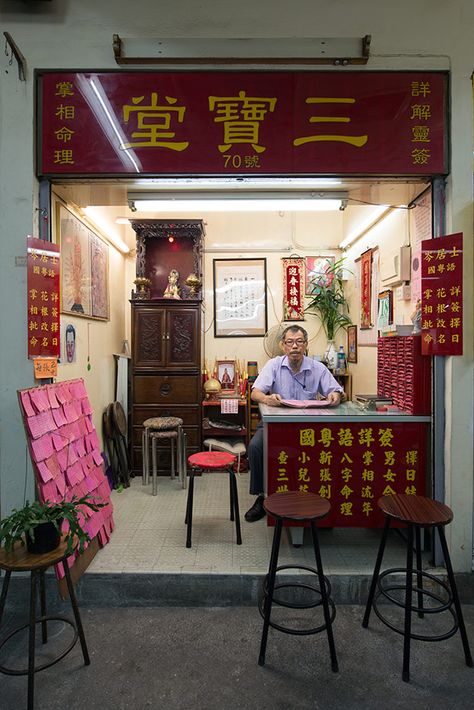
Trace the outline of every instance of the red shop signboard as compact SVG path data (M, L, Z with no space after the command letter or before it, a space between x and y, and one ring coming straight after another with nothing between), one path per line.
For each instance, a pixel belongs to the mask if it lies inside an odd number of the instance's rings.
M45 357L60 358L60 326L59 303L60 266L59 261L60 252L59 245L33 237L27 237L27 281L28 295L27 299L28 317L28 358Z
M429 425L415 422L395 423L290 423L281 423L268 424L268 494L289 491L309 491L328 499L331 504L331 513L321 522L324 527L382 527L385 521L377 506L378 497L399 493L424 495L426 470L426 444Z
M421 271L422 297L421 340L423 355L463 355L463 237L462 232L434 239L422 241L422 267Z
M447 74L442 72L241 72L45 72L38 73L37 148L37 175L87 175L174 174L247 175L296 174L423 175L446 174L448 170L447 137Z

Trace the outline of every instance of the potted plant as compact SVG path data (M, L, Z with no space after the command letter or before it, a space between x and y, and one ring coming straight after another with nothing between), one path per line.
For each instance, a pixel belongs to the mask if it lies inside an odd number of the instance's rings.
M337 332L341 329L345 329L352 323L349 313L348 303L344 293L344 285L341 275L341 270L345 259L344 257L332 263L328 262L325 272L315 284L309 301L304 312L315 313L320 319L328 340L328 348L326 352L329 366L334 368L335 364L333 360L337 355L334 345L334 339Z
M84 518L83 505L92 511L96 511L107 505L96 501L88 494L80 498L74 497L69 501L65 500L55 503L48 501L41 503L39 501L29 502L21 509L14 509L9 516L0 521L0 545L4 544L6 551L10 551L15 543L19 542L27 547L28 551L40 554L54 550L59 545L62 522L67 521L69 528L64 539L67 544L67 551L72 553L74 536L79 540L79 552L83 552L85 543L90 541L90 537L83 527Z

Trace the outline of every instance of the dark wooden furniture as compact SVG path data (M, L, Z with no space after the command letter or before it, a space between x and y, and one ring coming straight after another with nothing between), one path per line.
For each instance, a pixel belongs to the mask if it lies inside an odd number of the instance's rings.
M188 457L188 461L190 468L188 494L185 521L187 528L186 547L190 549L192 542L192 522L193 510L194 482L196 475L201 475L202 471L226 472L229 474L230 496L230 520L235 521L236 533L236 541L238 545L242 545L237 483L234 468L236 460L235 456L226 452L208 451L195 454Z
M207 437L240 440L247 446L248 442L247 415L247 399L239 399L238 413L222 413L220 400L204 400L202 403L202 414L203 418L202 427L202 436L204 441ZM221 424L224 426L212 426L212 422ZM229 424L231 428L225 428L225 424Z
M131 441L133 472L137 474L142 471L142 427L145 420L154 417L177 417L182 419L189 453L200 451L201 423L201 304L199 291L185 285L186 278L191 272L201 279L201 251L204 232L202 221L184 221L143 220L131 222L137 234L137 277L150 279L149 292L132 294L132 374ZM171 267L180 272L180 300L162 298ZM158 475L169 475L171 467L170 449L164 441L158 452Z
M456 585L444 532L444 527L452 521L453 513L449 507L427 497L401 494L381 497L378 501L378 506L385 517L385 525L376 561L362 626L367 629L372 607L380 620L391 629L404 636L403 667L402 678L407 683L410 678L410 640L439 641L452 637L459 629L464 651L466 665L472 667L473 663ZM444 557L448 579L447 583L422 569L421 544L420 529L434 527L438 532ZM388 569L380 573L387 536L392 521L407 524L406 549L406 567ZM450 629L437 635L428 635L419 633L419 629L412 630L412 614L416 613L420 619L428 619L431 615L443 612L452 616L452 625ZM404 610L403 627L396 626L394 620L378 607L377 601L380 596ZM405 583L401 585L394 576L401 573L405 574ZM413 567L413 551L415 541L416 563ZM404 591L404 602L399 594ZM416 586L412 585L416 576Z
M177 417L182 419L189 453L197 452L200 448L201 420L201 333L200 302L176 301L171 305L141 301L132 302L132 445L133 471L138 474L142 469L142 447L141 442L143 422L152 417ZM171 467L170 451L167 445L159 453L159 473L168 475Z
M251 390L253 383L249 381L247 384L247 403L248 421L247 425L248 431L248 441L252 438L256 431L260 418L259 405L251 400Z
M267 497L264 502L265 511L276 520L268 574L264 577L259 603L259 611L264 620L258 664L264 666L269 627L289 634L300 635L314 634L326 630L330 653L332 670L338 673L338 663L332 629L332 624L336 615L335 605L330 596L331 587L328 579L324 576L317 531L317 521L327 516L331 507L328 500L315 494L296 492L276 493ZM309 522L311 527L316 565L316 569L301 565L289 565L277 566L283 521L290 521L302 525ZM271 620L272 604L297 609L312 609L319 606L323 608L323 620L319 626L308 629L293 629ZM313 586L304 582L295 582L285 579L276 584L277 573L288 569L303 570L318 576L318 586ZM290 588L310 591L312 598L298 596L298 600L292 603L284 592L282 599L274 594L280 589L286 590Z
M71 578L67 559L72 553L67 551L67 546L63 538L59 545L54 551L43 554L32 554L19 544L7 553L4 548L0 548L0 569L5 570L0 601L0 626L2 619L12 572L30 572L30 596L29 619L28 623L12 631L0 644L1 649L13 636L28 627L28 667L24 669L13 669L0 665L0 672L9 675L28 675L28 695L27 704L28 710L33 710L34 704L34 674L55 664L71 651L79 637L85 666L90 665L90 660L75 593ZM64 616L46 616L45 574L46 568L58 563L62 563L74 617L74 622ZM35 647L36 625L41 622L42 636L42 643L47 644L48 621L61 621L72 627L74 631L74 635L68 647L55 658L38 666L35 665ZM41 615L37 618L36 611L38 593L40 602Z
M421 335L415 335L411 336L388 336L379 338L377 345L377 394L392 398L394 405L412 415L431 415L431 363L432 357L421 355Z

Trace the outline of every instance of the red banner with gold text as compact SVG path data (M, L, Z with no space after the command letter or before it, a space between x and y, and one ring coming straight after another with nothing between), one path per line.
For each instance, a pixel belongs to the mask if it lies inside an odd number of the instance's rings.
M59 246L50 242L29 236L27 240L27 281L28 295L27 299L28 315L28 357L60 357L60 334L59 291L60 283Z
M462 232L430 240L424 240L421 245L422 249L422 313L421 326L423 355L463 355L463 237Z

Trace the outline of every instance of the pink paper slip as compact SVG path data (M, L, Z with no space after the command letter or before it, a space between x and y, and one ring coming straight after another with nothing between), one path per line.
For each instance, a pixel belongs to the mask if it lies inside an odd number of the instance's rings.
M326 408L332 405L325 399L323 400L281 400L281 405L288 407L303 409L310 408Z

